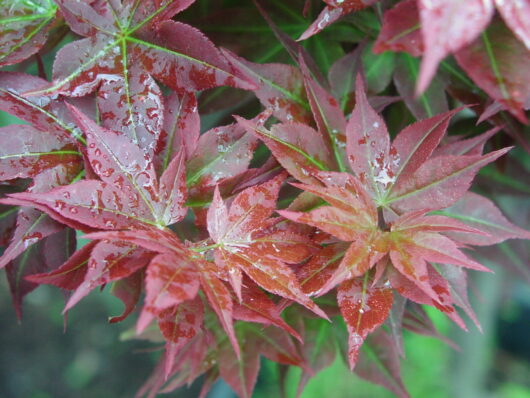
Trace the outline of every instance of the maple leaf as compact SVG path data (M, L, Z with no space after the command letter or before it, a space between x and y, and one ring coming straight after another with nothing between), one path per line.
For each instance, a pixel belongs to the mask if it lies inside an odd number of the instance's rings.
M137 324L137 330L141 332L162 311L195 297L200 286L206 296L211 308L215 311L222 326L225 330L238 357L240 353L233 326L233 306L231 294L217 274L217 271L213 264L203 259L200 253L200 246L196 251L186 248L171 230L145 227L141 230L96 232L84 236L89 239L106 239L129 242L148 250L160 253L148 264L145 283L147 292L145 305Z
M189 188L190 202L203 202L211 198L214 189L218 184L222 189L226 183L230 184L233 180L247 171L258 143L253 134L248 134L243 127L235 123L225 126L220 126L207 131L201 135L197 142L196 149L189 158L186 167L187 172L186 183ZM252 119L258 126L262 126L268 118L271 113L265 112Z
M100 285L105 285L111 282L127 278L138 270L145 267L152 258L152 254L133 245L120 242L99 242L90 252L90 257L86 263L86 272L83 278L83 282L77 286L74 292L67 302L64 311L66 312L81 300L85 296Z
M390 336L379 328L376 332L369 336L366 344L364 344L355 372L360 377L371 382L381 385L394 393L400 398L410 398L410 395L403 384L400 373L400 362L399 355L392 341Z
M153 77L177 91L201 90L226 84L247 89L252 87L249 83L237 76L236 72L215 46L198 31L190 26L170 20L172 16L191 5L194 0L166 0L162 2L139 1L134 3L91 3L62 0L57 3L66 21L72 30L85 38L66 45L57 54L53 70L53 82L46 87L29 89L32 93L57 94L79 97L98 89L98 107L104 127L123 131L144 148L153 150L163 123L164 110L160 90ZM197 44L189 47L189 41Z
M109 323L121 322L129 316L135 308L136 304L140 297L142 290L143 274L141 269L135 273L125 278L119 280L114 283L112 287L111 293L116 297L122 301L125 307L123 312L121 315L115 316L109 318Z
M75 146L76 140L82 143L86 142L73 123L73 119L67 110L65 103L61 98L44 96L43 95L27 96L20 94L32 90L41 89L47 86L48 82L40 78L22 73L1 71L0 74L0 109L27 122L46 137L52 142L57 141L62 142L65 146L69 143Z
M237 117L238 123L252 133L258 136L268 147L281 165L293 176L301 181L308 182L314 182L314 177L312 177L312 172L318 170L328 170L333 167L335 161L331 152L328 148L329 146L323 138L321 134L305 124L291 122L287 123L276 124L269 130L260 127L250 121Z
M305 306L320 316L327 317L302 291L294 274L287 264L300 262L310 256L310 243L307 238L292 231L269 228L269 217L273 214L280 187L285 177L281 175L267 183L246 189L235 197L228 212L217 189L208 212L208 228L211 236L216 244L215 253L216 262L219 266L227 269L234 290L241 301L241 272L245 273L257 284L269 292L291 299Z
M11 198L43 206L50 216L59 215L64 218L95 228L111 230L146 225L169 225L182 219L187 211L184 205L186 194L184 178L185 174L182 156L176 156L162 175L158 184L153 161L141 148L133 144L125 134L100 127L76 109L71 107L72 112L86 135L87 143L86 153L93 170L101 180L85 180L41 194L23 193L11 196Z
M524 43L526 47L530 50L530 22L526 17L530 11L530 4L527 2L509 1L495 0L495 4L498 10L505 22L516 36Z
M32 245L45 238L62 230L65 227L40 211L27 207L22 207L18 209L16 225L11 237L9 244L5 249L0 259L0 268L2 268L22 253ZM33 182L27 189L28 192L36 193L45 192L55 187L69 183L76 174L78 170L67 163L66 165L58 165L34 175Z
M38 285L25 279L29 275L38 273L57 268L66 260L65 256L72 252L75 245L75 237L71 236L71 229L65 230L64 226L51 218L46 214L29 207L20 207L17 212L16 219L16 225L10 236L9 243L0 257L0 268L6 267L9 282L17 315L20 319L23 297ZM33 181L28 188L28 192L39 193L70 182L79 171L78 157L74 157L74 161L68 160L68 154L64 160L59 156L50 155L49 166L43 159L46 155L40 156L42 152L38 152L38 143L32 143L34 130L30 129L31 133L29 137L22 133L20 137L28 143L22 145L33 149L35 157L28 155L29 161L20 160L21 151L20 144L10 148L14 153L12 158L8 155L0 165L9 177L10 171L20 170L18 176L33 177ZM61 253L55 256L41 254L46 251ZM26 165L31 171L26 176L22 171Z
M492 201L482 196L469 191L456 203L452 206L438 212L438 213L458 220L472 227L487 233L487 235L479 235L462 232L453 232L450 234L451 238L463 244L477 245L479 246L496 244L506 240L515 238L522 239L530 239L530 232L527 231L511 223L501 212Z
M426 214L429 210L447 207L463 196L478 168L507 151L503 150L486 155L448 156L431 157L446 131L450 118L456 111L451 112L420 121L406 128L396 136L392 145L384 122L369 105L360 78L357 79L356 106L346 127L348 160L354 175L345 173L314 171L311 175L319 184L292 184L324 200L326 204L305 212L287 210L278 212L288 219L316 227L342 241L351 242L350 246L330 245L309 262L299 275L307 292L321 296L339 284L337 300L348 325L350 336L350 367L354 367L360 347L366 336L385 321L390 311L392 303L391 285L407 297L414 297L420 302L436 306L465 328L453 307L454 300L445 281L430 270L429 263L441 263L483 271L487 269L464 255L459 246L444 234L451 232L463 232L471 234L484 234L480 230L444 216ZM385 274L385 269L398 271L399 278L390 279L388 285L378 291L376 282ZM363 300L369 300L373 296L374 303L364 320ZM409 192L406 206L401 200L400 193L404 190ZM450 179L455 179L450 188L446 185ZM352 300L352 296L361 297L360 301ZM437 196L435 200L431 191L436 190ZM375 274L368 273L375 266Z
M1 17L0 22L0 66L15 64L24 60L40 50L47 40L47 34L55 17L57 9L57 5L51 0L31 0L29 1L11 2L5 1L0 4L0 13Z
M97 4L81 3L71 0L60 0L59 5L72 30L87 38L72 43L62 48L57 56L54 67L54 81L48 92L57 92L77 96L90 92L101 82L111 83L120 81L123 94L127 97L124 102L129 106L134 105L129 96L130 79L128 70L132 65L139 64L148 73L173 89L200 90L226 84L244 88L251 88L248 83L238 77L213 44L198 31L187 25L169 20L171 17L190 6L195 0L166 0L155 3L147 1L140 1L133 4ZM189 42L195 43L194 47L186 46Z
M245 280L241 293L241 301L235 304L234 311L234 318L240 320L251 322L261 323L265 325L274 325L284 330L289 333L294 337L301 341L300 335L281 318L279 309L276 305L256 284L249 280Z
M460 65L472 78L477 85L482 88L493 98L501 102L523 123L527 123L527 119L522 109L529 97L528 85L524 77L514 79L513 75L524 74L525 68L512 67L520 62L524 63L528 55L530 28L526 19L519 17L529 11L528 5L523 2L485 1L474 0L463 3L453 0L444 0L434 4L429 1L420 0L418 4L420 13L421 27L425 48L417 88L418 93L424 92L436 70L438 63L451 52L455 54ZM497 18L493 18L495 4L505 22L517 37L517 39L511 34L509 29ZM445 29L449 25L453 29Z

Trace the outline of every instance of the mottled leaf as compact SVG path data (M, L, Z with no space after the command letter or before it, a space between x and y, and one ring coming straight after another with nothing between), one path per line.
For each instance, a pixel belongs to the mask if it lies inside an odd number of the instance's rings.
M387 186L395 181L396 158L397 152L390 149L390 138L384 121L373 109L368 102L361 77L358 74L356 88L356 105L348 122L346 130L348 159L353 172L372 194L377 201L383 196Z
M154 316L159 314L163 310L178 305L184 301L193 299L196 295L199 287L199 278L198 271L194 263L189 259L181 256L166 254L158 254L150 263L146 272L145 283L146 293L145 304L137 326L138 331L144 330L148 323Z
M0 180L9 180L17 178L30 178L34 177L47 169L52 168L60 164L70 164L75 165L81 161L81 154L73 143L68 138L63 135L54 134L53 131L47 134L29 125L10 125L9 127L0 127L0 139L5 143L0 149Z
M48 31L57 11L57 7L52 0L31 0L29 1L1 1L0 6L0 65L9 65L17 63L29 57L40 50L45 43Z
M129 74L131 65L137 65L145 71L173 89L199 90L222 85L250 88L247 82L240 79L215 46L201 33L191 26L169 20L172 16L188 6L192 2L159 1L156 7L146 6L149 2L142 1L131 9L118 3L116 9L109 7L98 13L97 5L81 4L73 0L61 0L60 5L67 21L73 30L86 38L68 44L58 52L54 65L53 83L47 92L57 92L72 96L81 96L94 90L101 82L110 83L121 83L121 89L127 103L132 104L129 89L131 85Z
M165 363L165 374L167 378L171 372L175 361L175 357L182 348L194 338L201 327L203 322L204 312L202 302L198 297L193 300L184 302L177 306L171 307L164 310L158 314L158 322L160 329L166 340Z
M63 264L58 268L48 273L38 274L34 274L26 277L26 279L32 282L42 284L51 284L63 289L74 290L83 282L87 271L90 254L97 242L90 242L78 250Z
M377 328L384 323L389 314L393 301L392 291L390 287L370 286L367 277L363 279L359 278L344 282L339 286L337 294L337 300L342 314L348 327L349 337L349 363L352 370L357 362L359 351L366 337Z
M346 139L345 135L346 123L346 119L340 106L337 100L314 80L303 58L300 56L300 62L307 94L311 108L313 116L316 122L319 133L321 134L328 151L332 150L338 167L340 171L344 171L346 166L345 161L345 153Z
M211 207L208 213L208 221L212 223L208 230L213 231L218 247L216 257L216 261L229 268L229 274L239 273L239 269L246 274L257 284L268 291L298 302L321 316L326 315L302 292L294 273L286 263L301 261L311 253L307 250L308 241L294 233L289 234L264 230L267 226L268 219L274 210L280 187L285 177L281 175L268 182L248 189L238 194L232 203L227 215L219 195L215 196L215 202ZM241 279L233 281L234 290L241 298ZM299 258L290 252L288 246L302 254Z

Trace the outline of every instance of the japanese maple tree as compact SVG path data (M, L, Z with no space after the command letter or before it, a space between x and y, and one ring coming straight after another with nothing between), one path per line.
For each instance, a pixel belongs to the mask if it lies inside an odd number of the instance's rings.
M481 328L467 296L467 270L490 272L469 249L515 239L530 239L530 232L508 220L487 195L469 191L478 172L485 167L479 188L488 193L488 175L503 173L515 180L525 172L523 158L530 150L526 128L530 103L530 4L518 1L407 0L386 2L353 0L242 2L194 0L15 0L0 3L0 108L23 122L0 127L0 268L5 268L17 316L22 317L22 298L43 283L56 286L66 292L65 314L94 289L108 285L125 306L122 314L109 318L112 324L136 316L136 334L165 347L159 363L138 394L145 397L172 390L203 376L202 398L220 376L242 397L252 397L262 356L283 366L300 366L299 395L311 376L332 363L338 350L344 354L352 371L404 398L409 396L400 376L403 328L427 335L438 335L422 306L434 306L465 330L464 314ZM527 199L528 189L512 184L516 194ZM78 236L91 240L82 246Z

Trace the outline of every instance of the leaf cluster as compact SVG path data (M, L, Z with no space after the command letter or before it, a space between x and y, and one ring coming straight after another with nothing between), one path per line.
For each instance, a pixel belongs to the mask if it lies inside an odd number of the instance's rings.
M434 306L465 330L464 313L480 328L467 296L467 270L489 271L469 248L495 245L510 239L530 239L530 232L509 221L491 200L498 192L525 201L530 188L518 178L524 174L524 151L530 149L525 131L530 100L530 7L519 1L402 0L393 2L349 0L248 2L192 0L23 0L0 2L0 109L23 121L0 128L0 244L4 247L0 267L5 268L18 317L22 316L22 298L42 283L54 285L66 292L65 314L94 289L108 285L124 305L123 313L108 319L114 324L139 311L135 334L164 346L164 355L138 396L169 392L204 375L203 397L220 376L242 397L252 396L262 355L277 364L303 368L298 394L312 375L332 363L338 350L358 375L403 397L409 397L398 370L403 351L402 329L439 337L422 305ZM483 194L469 191L474 179L484 167L478 186ZM83 246L77 243L79 234L91 241ZM48 79L47 59L54 62ZM527 247L516 251L525 257Z

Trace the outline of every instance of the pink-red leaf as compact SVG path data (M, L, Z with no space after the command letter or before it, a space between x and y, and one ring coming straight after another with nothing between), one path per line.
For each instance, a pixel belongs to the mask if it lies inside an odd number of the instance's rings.
M160 156L163 170L165 170L172 159L183 147L187 158L189 158L196 149L200 133L200 118L198 112L198 106L196 97L193 93L183 92L179 94L175 93L170 94L165 100L164 105L164 126L159 138Z
M258 286L252 283L245 282L245 286L242 290L242 301L234 306L234 318L240 320L251 322L256 322L268 325L274 325L284 330L289 333L294 337L301 341L300 335L281 318L278 307L274 303Z
M154 228L144 228L137 230L132 229L127 231L118 231L96 232L83 236L87 239L99 239L103 240L107 239L127 241L135 244L148 250L163 254L173 253L189 255L189 251L184 246L177 236L170 229L162 229L152 227Z
M67 311L98 286L126 278L141 268L147 265L152 257L151 254L133 244L116 242L100 242L92 249L83 283L77 288L66 304L64 311Z
M196 265L189 259L181 256L166 254L158 254L150 263L147 269L145 279L146 295L144 307L136 328L140 331L144 330L148 323L154 315L158 314L163 310L178 305L184 301L193 299L197 294L199 287L199 275Z
M395 181L396 151L390 149L390 138L384 121L374 110L368 102L361 76L358 74L356 88L356 105L346 127L348 160L353 171L360 180L376 198L381 197L387 186Z
M16 228L14 232L9 245L4 251L0 259L0 268L4 267L31 246L50 235L54 234L64 228L63 226L39 211L31 208L21 207L18 212Z
M523 110L530 99L530 69L524 66L530 63L530 52L497 17L482 34L482 35L469 45L455 54L458 63L478 86L488 93L491 97L507 107L513 115L517 117L520 121L526 123L527 118Z
M25 74L16 72L0 72L0 109L1 109L27 122L40 131L46 136L50 134L63 139L75 143L74 138L84 143L84 139L80 136L79 129L75 128L72 117L66 109L63 101L54 96L50 97L41 95L37 96L25 96L21 94L33 90L42 89L48 85L47 81L35 76Z
M429 0L419 0L419 7L422 33L425 49L417 89L420 94L425 90L433 76L440 61L452 52L456 52L476 39L489 22L494 12L492 0L469 0L463 3L459 0L443 0L434 2Z
M397 152L398 166L396 169L396 179L405 179L413 173L429 158L444 136L452 116L459 111L459 109L438 115L428 119L422 120L408 126L397 135L393 142L393 146Z
M298 40L305 40L314 35L320 32L328 26L335 22L343 16L350 12L340 7L334 7L326 6L321 12L318 16L316 20L302 33ZM350 3L356 3L358 0L351 0Z
M238 117L238 122L248 130L256 135L266 144L280 164L292 175L300 181L308 183L315 183L315 178L311 175L320 170L327 170L332 169L335 162L326 142L320 134L309 126L299 123L293 123L277 124L272 127L270 131L259 127L244 119Z
M337 100L314 80L303 58L304 57L300 57L300 63L304 79L305 86L312 112L318 128L319 133L323 136L324 142L327 146L328 150L333 149L335 160L341 171L345 170L345 157L344 150L346 143L345 131L346 129L346 119L340 106Z
M26 277L26 279L32 282L42 284L51 284L63 289L74 290L82 283L85 277L88 267L87 267L91 252L95 246L97 242L90 242L78 250L63 264L58 268L48 273L40 274L34 274Z
M313 255L309 261L301 267L297 275L298 278L303 291L310 296L318 294L332 276L333 276L349 246L347 243L338 243L325 246L320 251Z
M216 242L221 241L225 233L228 222L228 210L226 206L221 197L218 187L216 187L214 193L213 199L207 213L207 227L211 238Z
M423 41L419 19L419 13L416 0L406 0L398 3L391 9L385 12L383 19L383 24L381 30L373 48L374 53L381 53L388 50L395 51L402 51L407 52L413 56L420 56L423 52Z
M202 302L198 297L193 300L184 302L177 306L171 307L164 310L158 315L158 322L160 329L166 340L165 363L165 374L166 378L170 375L175 361L175 357L182 348L194 338L201 327L203 322L204 312Z
M186 180L185 163L185 153L183 148L172 160L160 178L160 191L159 200L162 206L160 217L163 225L171 225L181 220L186 215L187 211L185 204L187 197Z
M241 359L241 352L235 333L233 323L233 305L231 295L229 291L222 282L217 277L203 267L200 274L200 281L202 288L212 308L216 313L219 320L228 337L234 351L237 357Z
M460 221L473 228L486 232L488 235L481 235L462 232L451 233L451 237L455 240L462 243L476 245L490 245L502 242L507 239L530 239L530 232L518 227L510 222L501 212L492 201L484 197L468 191L459 201L449 208L442 210L442 214Z
M171 15L185 8L190 2L175 2L171 0L160 1L156 6L146 6L146 2L138 3L136 8L119 4L112 8L104 8L104 12L100 12L98 4L84 4L71 0L61 0L64 15L71 15L67 20L71 27L86 38L68 44L58 52L54 65L54 84L46 91L57 92L72 96L80 96L92 91L103 82L108 83L121 81L121 88L128 102L131 103L128 90L130 86L129 75L130 65L136 65L168 86L176 90L181 89L191 91L215 87L219 85L230 85L243 88L252 88L248 82L241 79L215 46L200 32L190 26L167 19ZM90 18L85 22L80 16L87 17L90 13Z
M440 274L429 265L425 271L424 277L421 283L415 282L396 272L390 272L390 282L393 288L397 290L399 294L416 303L434 306L445 314L462 329L467 331L467 327L454 307L455 302L452 296L448 282L440 276Z
M353 370L357 361L360 348L367 336L382 324L388 316L393 302L393 297L391 287L386 287L370 286L366 279L359 278L344 282L338 287L337 299L341 312L348 328L349 336L349 360L350 368Z
M231 53L225 51L225 53L230 60L247 75L247 76L258 88L254 93L265 107L272 109L273 115L283 122L287 122L294 121L304 123L308 123L311 119L308 105L306 101L302 75L298 69L290 65L278 64L255 64L238 57Z
M0 180L8 180L16 178L32 178L39 174L43 171L61 164L78 164L81 160L81 154L70 140L63 135L59 135L52 131L47 134L29 125L11 125L9 126L0 128L0 138L4 144L0 149Z
M247 133L243 127L237 124L217 127L206 132L199 137L196 151L190 157L186 166L187 170L187 183L190 188L190 196L194 197L203 195L206 191L210 195L215 185L228 178L236 176L247 170L257 144L257 140L252 133ZM257 125L262 126L268 116L261 114L255 121Z
M389 196L387 203L400 212L423 209L437 209L447 207L459 200L469 188L472 181L479 169L506 153L511 148L505 148L485 155L457 156L447 156L431 158L424 163L408 178L397 181Z
M41 210L47 212L50 216L58 221L63 223L63 217L68 220L72 220L90 227L109 230L130 228L134 226L141 226L153 223L149 210L137 196L123 197L123 193L105 182L94 180L84 180L64 187L60 187L46 193L22 193L10 195L15 200L22 200L24 205L44 206Z
M439 156L456 155L478 155L482 154L486 142L500 130L500 127L495 127L475 137L464 139L459 139L455 141L439 147L433 152L433 157Z
M141 216L154 220L158 220L159 213L158 204L158 184L152 160L146 152L132 142L125 134L111 130L103 129L75 108L69 107L78 124L85 133L87 138L87 150L91 165L94 171L103 181L116 187L120 196L127 197L131 207L137 207L148 211Z
M140 65L132 64L127 74L128 82L127 92L123 90L124 82L122 77L118 77L101 86L98 92L97 102L100 112L102 126L108 129L119 131L126 135L137 145L147 153L152 154L156 146L163 124L164 111L161 90L151 76L141 69Z
M530 4L528 1L508 0L495 0L495 2L497 9L503 18L505 22L515 35L524 43L528 50L530 50L530 20L527 15L530 15Z

